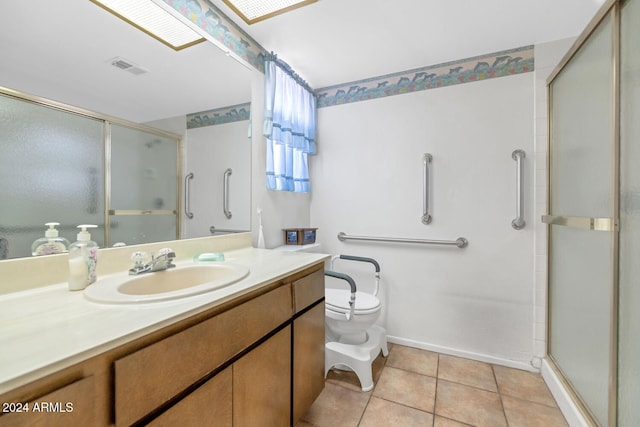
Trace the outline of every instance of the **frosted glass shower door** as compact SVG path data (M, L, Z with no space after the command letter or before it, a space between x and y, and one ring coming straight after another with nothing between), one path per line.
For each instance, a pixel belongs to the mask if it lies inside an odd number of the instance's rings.
M111 161L109 215L110 224L109 245L122 242L128 245L178 239L178 222L177 218L178 208L178 139L145 130L111 124L110 152Z
M614 178L614 104L613 47L613 14L609 13L572 58L554 78L550 85L551 118L549 213L544 219L549 225L549 355L589 412L603 426L608 425L610 406L610 377L612 373L612 321L613 278L612 258L615 245L615 235L613 230L614 200L612 193Z
M31 256L31 245L34 240L44 235L45 222L58 222L60 235L75 242L78 224L95 224L100 227L91 234L98 245L103 246L104 208L104 172L103 121L32 102L0 94L0 259Z

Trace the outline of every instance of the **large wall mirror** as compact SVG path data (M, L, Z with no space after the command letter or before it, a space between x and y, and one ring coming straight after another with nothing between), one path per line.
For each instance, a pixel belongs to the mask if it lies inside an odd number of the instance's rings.
M126 186L134 176L142 177L139 188L117 195L120 206L130 206L131 199L138 199L142 210L163 211L185 206L183 186L187 174L193 173L190 198L191 218L180 208L181 231L162 222L162 215L155 216L151 228L168 230L153 238L168 241L174 236L201 237L221 230L240 231L250 228L250 142L247 137L248 115L244 116L251 98L251 71L207 41L178 51L173 50L87 0L66 0L62 2L31 0L27 4L8 2L0 3L0 39L4 42L0 86L31 97L59 102L94 113L99 117L115 118L160 130L151 137L133 127L105 128L104 122L76 115L55 112L46 119L73 132L81 131L100 139L105 132L121 137L123 144L112 147L111 182ZM20 138L18 129L11 147L22 151L12 159L11 175L2 177L0 229L34 228L34 239L44 234L44 223L26 224L15 219L25 217L37 206L47 213L45 221L57 221L71 228L80 223L100 223L92 214L105 210L101 196L79 195L80 203L64 186L64 179L81 180L86 188L101 186L107 172L99 148L82 136L62 152L46 134L39 144L30 144ZM135 215L117 217L120 226L108 240L141 243L150 235ZM61 202L55 207L37 203L43 198L37 181L60 182L60 191L53 195ZM198 117L208 120L219 110L234 116L237 120L220 120L188 127L188 121ZM4 105L0 122L4 127L13 117L5 108L33 108L14 98ZM29 170L32 192L11 185L10 179L19 180ZM164 173L172 167L177 188L168 187ZM12 251L10 247L5 255L9 258L28 256L28 250ZM172 133L183 140L183 149L176 152ZM76 231L60 232L71 241L75 240ZM68 173L80 165L83 170L81 177ZM43 118L34 109L34 127ZM33 168L50 171L38 175ZM131 66L123 69L121 60ZM35 159L46 164L35 165ZM223 175L228 168L233 173Z

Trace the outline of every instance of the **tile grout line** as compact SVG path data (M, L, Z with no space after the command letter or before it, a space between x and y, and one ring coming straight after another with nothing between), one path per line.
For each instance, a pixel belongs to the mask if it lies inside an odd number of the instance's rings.
M432 427L435 427L436 411L436 407L438 392L439 381L440 357L441 353L436 353L437 355L436 371L435 376L436 383L434 395L433 410L433 412Z
M499 397L503 416L505 420L506 426L509 427L509 421L507 417L505 409L502 395L495 371L495 367L494 364L490 364L496 386L497 393Z

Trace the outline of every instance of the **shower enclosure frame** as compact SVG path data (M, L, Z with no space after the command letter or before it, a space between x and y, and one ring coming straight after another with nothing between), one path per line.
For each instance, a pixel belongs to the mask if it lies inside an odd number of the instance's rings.
M176 231L175 240L180 239L182 226L182 217L181 213L182 205L182 193L181 184L183 164L183 150L184 142L182 137L176 134L122 119L45 98L20 91L0 86L0 94L15 99L53 109L66 113L97 120L103 122L103 161L104 175L103 179L104 191L104 246L108 247L114 243L110 241L110 224L112 216L132 215L174 214L176 221ZM111 150L111 128L112 124L165 137L176 141L176 205L175 209L159 211L153 210L133 210L125 211L112 209L111 204L111 177L112 173L111 166L112 161Z
M609 284L609 348L607 422L609 426L617 426L618 408L618 330L619 268L620 168L620 97L621 31L621 9L626 0L607 0L547 79L547 115L548 119L547 136L547 212L551 211L552 194L551 167L553 117L553 98L552 83L577 54L590 37L610 15L612 20L611 91L612 102L610 139L611 167L611 195L610 218L565 217L558 219L545 215L542 220L547 224L547 249L546 336L546 357L552 370L570 396L585 419L593 425L599 425L595 416L580 396L564 373L552 354L551 341L552 329L550 273L551 245L550 231L551 225L566 225L578 228L610 232L609 260L611 269Z

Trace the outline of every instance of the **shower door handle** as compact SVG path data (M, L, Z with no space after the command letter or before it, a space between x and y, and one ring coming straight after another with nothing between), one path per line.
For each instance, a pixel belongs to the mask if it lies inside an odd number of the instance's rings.
M514 229L519 230L523 229L526 223L523 217L523 207L524 203L523 198L523 160L527 154L522 150L519 149L512 152L512 158L517 162L516 177L516 217L511 224Z
M190 219L194 218L194 214L190 211L190 180L194 178L194 173L190 173L186 175L185 180L185 215Z
M601 217L602 218L594 217L559 216L557 215L542 215L542 222L549 225L555 225L578 229L593 231L617 231L618 227L617 222L611 218Z
M431 154L425 153L423 156L423 214L421 220L424 225L430 224L432 217L429 212L429 200L430 168L429 166L432 160Z
M232 169L229 168L225 170L223 177L223 210L226 217L228 219L232 218L232 213L228 210L229 204L229 199L228 201L229 193L229 177L232 173Z

